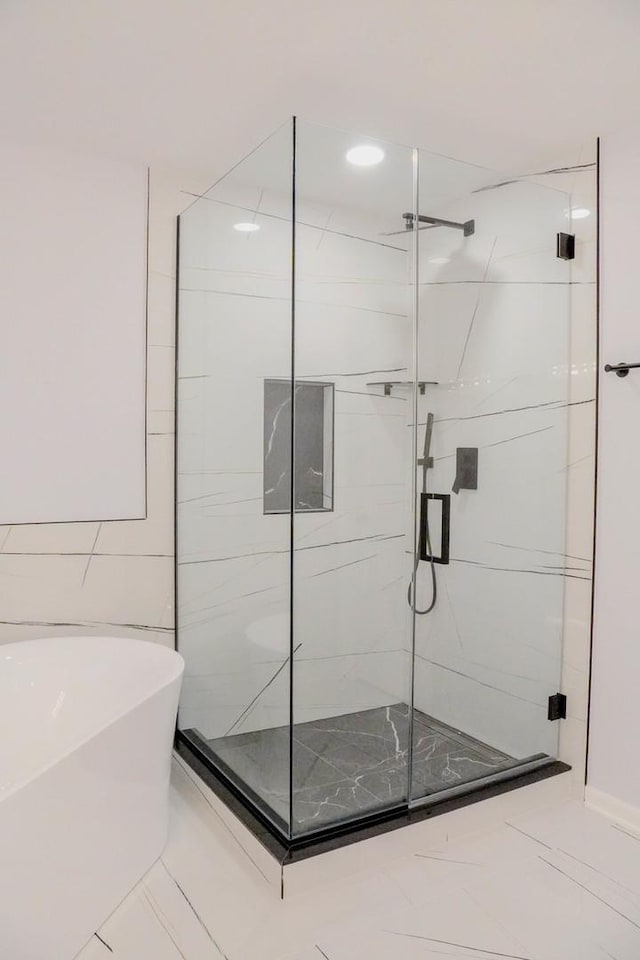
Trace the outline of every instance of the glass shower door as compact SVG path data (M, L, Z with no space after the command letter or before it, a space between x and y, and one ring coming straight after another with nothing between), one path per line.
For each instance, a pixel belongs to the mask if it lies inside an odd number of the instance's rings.
M568 230L569 203L567 195L521 178L510 181L483 169L420 152L421 212L455 225L420 224L418 378L428 384L419 399L418 446L424 463L417 466L416 514L421 521L423 554L435 559L420 561L417 574L413 696L415 719L411 797L417 800L469 789L471 784L541 765L558 755L558 724L547 720L548 700L560 687L564 581L572 565L565 552L570 277L568 263L556 256L556 234Z
M409 783L412 611L407 597L413 569L413 490L415 370L414 235L402 215L414 212L417 156L414 150L298 121L296 134L295 363L296 501L293 538L293 666L291 823L294 836L325 828L408 803Z

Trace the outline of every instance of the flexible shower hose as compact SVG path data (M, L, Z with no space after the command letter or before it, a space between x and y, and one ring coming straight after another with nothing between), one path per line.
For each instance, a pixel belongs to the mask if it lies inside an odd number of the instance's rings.
M435 607L437 600L437 580L434 561L430 560L430 565L432 584L432 599L430 604L427 608L420 610L416 604L415 613L419 615L425 615L431 612ZM416 580L417 572L419 568L420 560L419 554L415 554L413 577L409 584L407 594L409 606L412 607L412 585ZM432 551L428 521L426 527L426 539L429 552L431 555Z

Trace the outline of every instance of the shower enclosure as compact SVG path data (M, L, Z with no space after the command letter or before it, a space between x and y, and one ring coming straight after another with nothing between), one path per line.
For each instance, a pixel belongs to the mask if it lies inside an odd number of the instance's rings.
M562 649L568 392L570 267L557 237L570 229L570 199L558 190L430 153L291 120L188 207L179 220L177 420L177 641L186 664L178 737L181 751L209 769L278 836L295 841L447 799L549 767L557 760Z

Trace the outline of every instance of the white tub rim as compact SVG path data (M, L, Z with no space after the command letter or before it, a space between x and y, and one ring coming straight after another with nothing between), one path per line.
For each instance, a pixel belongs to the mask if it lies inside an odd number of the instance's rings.
M5 772L0 767L0 805L58 764L64 761L85 745L138 708L145 702L181 679L184 672L184 659L176 650L150 640L104 635L75 634L60 636L50 636L12 642L0 645L0 671L4 658L15 653L36 655L39 650L51 653L56 646L62 647L61 656L65 645L75 647L87 653L92 647L123 655L123 664L126 664L126 653L134 649L139 652L146 648L144 652L155 659L164 660L167 666L166 676L147 687L143 692L127 701L126 705L113 711L107 722L98 723L89 720L84 731L74 738L70 738L44 762L26 763L12 779L9 766Z

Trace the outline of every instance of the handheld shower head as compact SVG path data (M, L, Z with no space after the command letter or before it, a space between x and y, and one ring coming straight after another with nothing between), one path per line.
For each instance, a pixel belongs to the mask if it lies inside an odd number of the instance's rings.
M433 429L434 417L433 413L429 412L427 416L424 439L423 450L423 457L418 460L418 465L422 467L422 492L426 494L427 480L427 470L433 467L434 461L430 454Z

